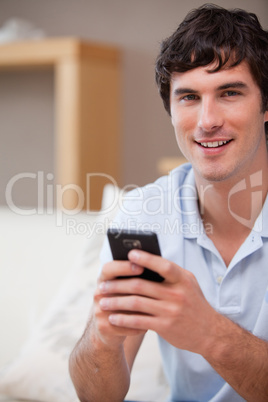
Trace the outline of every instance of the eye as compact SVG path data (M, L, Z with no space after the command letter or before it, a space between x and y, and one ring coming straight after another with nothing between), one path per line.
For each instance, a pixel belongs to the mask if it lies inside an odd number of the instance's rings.
M189 94L184 96L183 96L182 100L187 101L193 101L197 99L198 98L197 95L193 94Z
M222 95L226 97L231 97L239 95L239 92L231 90L227 91Z

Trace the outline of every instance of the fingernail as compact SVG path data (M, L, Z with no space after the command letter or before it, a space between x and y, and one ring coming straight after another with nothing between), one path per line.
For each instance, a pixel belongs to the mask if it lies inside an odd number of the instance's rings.
M106 308L108 307L108 299L106 298L102 298L99 303L101 307L105 309Z
M112 314L111 316L110 314L108 318L110 323L114 325L115 323L116 325L117 320L116 319L116 315Z
M107 281L105 282L101 282L99 286L99 288L101 292L102 293L106 293L108 289L108 283Z
M141 267L133 263L131 264L131 268L133 272L136 272L140 271L141 268L139 268Z
M138 261L140 257L140 255L139 251L135 250L131 250L130 253L131 260L132 259L136 261Z

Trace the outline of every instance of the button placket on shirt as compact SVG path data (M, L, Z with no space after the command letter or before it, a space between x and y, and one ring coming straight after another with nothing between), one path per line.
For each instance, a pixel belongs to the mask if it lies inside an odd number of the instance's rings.
M215 305L218 311L224 314L235 314L240 312L241 307L241 280L239 272L235 272L237 267L229 268L227 269L225 264L217 249L215 247L212 241L204 234L200 237L199 235L198 244L210 253L209 263L210 267L214 280L216 290L217 298Z

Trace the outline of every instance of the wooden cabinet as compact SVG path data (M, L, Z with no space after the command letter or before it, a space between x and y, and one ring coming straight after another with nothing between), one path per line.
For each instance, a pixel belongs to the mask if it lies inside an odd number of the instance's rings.
M77 207L79 195L76 190L80 189L86 199L82 208L99 209L105 175L111 177L116 183L120 184L120 164L121 156L120 147L121 94L120 85L120 51L114 47L96 44L74 38L52 38L43 40L17 42L1 45L0 50L0 70L17 68L42 68L46 67L54 69L55 139L54 144L56 184L62 189L64 207L69 209ZM87 176L94 173L96 177ZM61 200L57 200L60 208Z

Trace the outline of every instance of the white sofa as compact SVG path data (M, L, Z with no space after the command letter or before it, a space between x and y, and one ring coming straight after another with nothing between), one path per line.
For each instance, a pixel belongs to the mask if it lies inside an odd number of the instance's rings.
M28 216L16 213L5 207L0 208L0 316L1 322L0 341L0 401L14 401L77 402L78 400L68 372L68 359L70 352L82 333L85 326L92 302L92 297L99 268L98 256L108 225L115 213L117 208L114 201L120 191L109 185L104 190L102 209L99 213L74 212L70 215L57 210L52 214L45 212ZM131 387L126 399L138 401L163 402L166 398L168 390L162 370L156 335L150 331L146 337L134 366Z

